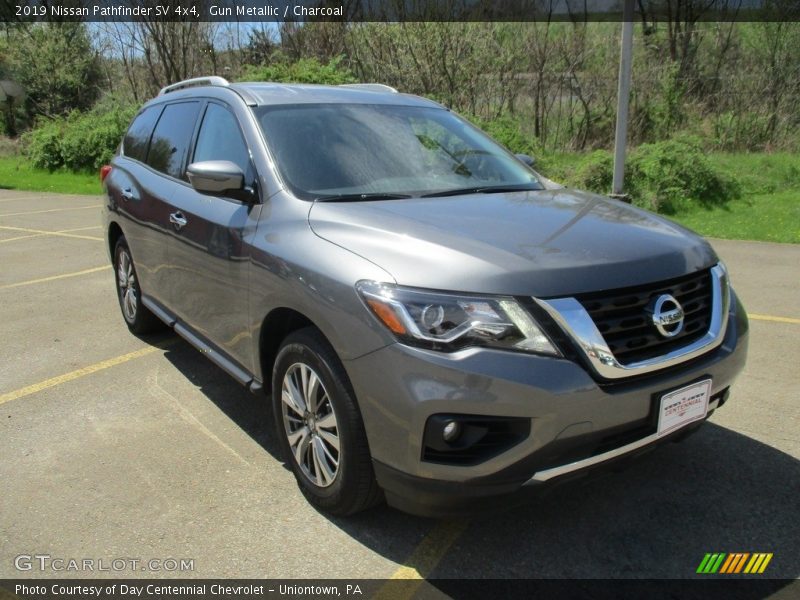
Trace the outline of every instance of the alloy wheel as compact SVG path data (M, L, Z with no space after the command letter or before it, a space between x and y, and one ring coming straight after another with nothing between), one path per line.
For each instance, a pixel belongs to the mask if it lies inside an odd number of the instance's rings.
M319 376L308 364L296 363L289 367L284 376L281 389L283 423L291 451L304 476L313 484L320 487L328 487L333 483L338 475L341 455L338 423L327 391Z
M122 249L119 254L117 269L118 284L121 304L124 316L130 322L135 321L138 307L138 294L135 271L134 272L132 260L127 250Z

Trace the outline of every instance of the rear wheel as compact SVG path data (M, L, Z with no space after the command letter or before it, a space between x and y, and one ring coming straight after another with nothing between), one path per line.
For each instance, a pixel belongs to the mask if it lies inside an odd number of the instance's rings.
M336 354L322 335L313 327L289 334L279 350L273 371L272 398L276 430L281 448L303 494L312 504L332 514L349 515L373 506L381 500L382 494L376 483L363 424L347 375Z
M141 290L130 250L124 237L120 237L115 247L114 256L114 262L116 285L121 311L129 330L133 333L139 335L154 332L164 328L165 324L143 305L141 301Z

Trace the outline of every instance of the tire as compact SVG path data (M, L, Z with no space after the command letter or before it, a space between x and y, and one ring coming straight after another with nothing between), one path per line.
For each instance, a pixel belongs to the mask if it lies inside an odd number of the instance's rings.
M122 235L117 242L114 251L114 267L117 295L123 317L130 331L136 335L151 333L164 329L166 325L141 303L141 290L130 250L124 237Z
M331 346L317 329L307 328L291 333L283 342L276 357L272 381L272 405L278 442L304 496L314 506L333 515L344 516L356 513L378 504L384 497L376 482L363 423L347 374Z

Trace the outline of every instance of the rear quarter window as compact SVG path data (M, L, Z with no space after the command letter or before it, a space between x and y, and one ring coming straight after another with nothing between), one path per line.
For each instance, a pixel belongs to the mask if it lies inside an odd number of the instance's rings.
M190 146L199 110L200 103L195 101L170 104L165 107L154 130L147 155L147 164L153 168L159 171L176 178L181 178L184 161Z
M161 106L152 106L145 109L135 117L123 140L123 154L130 158L144 162L147 154L148 145L156 122L161 112Z

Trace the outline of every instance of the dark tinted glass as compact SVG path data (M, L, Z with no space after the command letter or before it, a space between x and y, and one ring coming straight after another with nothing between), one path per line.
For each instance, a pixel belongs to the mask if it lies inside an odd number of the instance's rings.
M137 160L144 161L147 153L148 143L154 127L161 110L161 106L151 106L140 113L134 120L124 138L123 147L123 151L124 155Z
M199 133L192 162L196 162L212 160L228 160L240 167L246 175L250 169L250 159L247 145L243 138L235 116L227 109L219 105L210 103L207 108Z
M163 111L153 134L147 157L147 164L162 172L177 178L182 176L182 165L190 144L199 109L199 102L183 102L166 106Z

